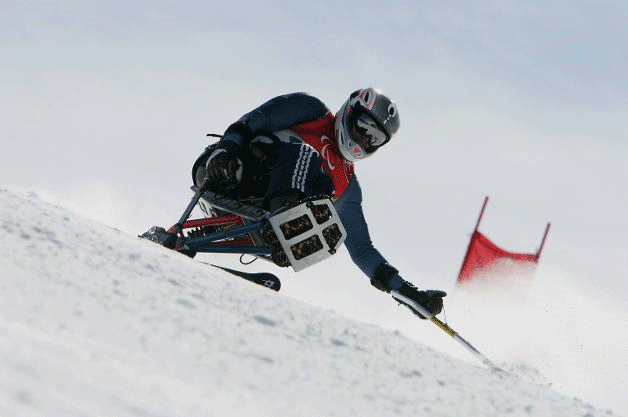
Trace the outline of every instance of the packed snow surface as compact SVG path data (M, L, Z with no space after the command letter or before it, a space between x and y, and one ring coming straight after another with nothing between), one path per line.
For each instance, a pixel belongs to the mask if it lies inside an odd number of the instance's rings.
M0 188L0 416L7 416L358 416L588 416L606 416L614 413L520 378L495 374L479 363L460 360L408 338L401 333L354 321L252 284L167 249L84 218L65 209L44 202L33 195L26 196Z

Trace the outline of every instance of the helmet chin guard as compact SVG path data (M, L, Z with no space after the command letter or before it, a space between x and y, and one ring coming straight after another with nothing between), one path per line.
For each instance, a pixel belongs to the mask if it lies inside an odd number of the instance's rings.
M366 88L352 93L349 98L343 105L336 115L335 136L340 152L346 160L354 162L371 156L378 149L389 141L399 128L399 117L396 106L388 97L372 88Z

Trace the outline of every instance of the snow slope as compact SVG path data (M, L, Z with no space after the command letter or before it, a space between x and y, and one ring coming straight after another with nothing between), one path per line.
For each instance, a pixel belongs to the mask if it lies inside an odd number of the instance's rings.
M33 195L25 196L0 188L0 416L433 416L608 416L612 412L591 407L582 401L515 378L495 375L481 365L455 359L390 330L353 321L240 280L161 247L94 222L44 202Z

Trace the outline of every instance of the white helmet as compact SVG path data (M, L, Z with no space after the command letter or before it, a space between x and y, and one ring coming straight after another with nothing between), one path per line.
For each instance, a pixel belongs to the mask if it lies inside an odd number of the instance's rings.
M388 142L397 131L399 127L399 118L396 106L388 97L372 88L367 88L353 92L336 115L335 134L337 144L343 157L349 161L356 161L366 158L374 153L379 148Z

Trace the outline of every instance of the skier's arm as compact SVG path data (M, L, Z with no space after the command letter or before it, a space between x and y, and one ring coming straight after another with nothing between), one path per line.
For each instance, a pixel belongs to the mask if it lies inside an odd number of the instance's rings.
M230 125L206 163L206 178L203 182L203 187L217 186L223 189L231 188L240 181L243 170L242 162L238 156L239 150L253 140L257 132L268 134L267 132L274 132L285 129L302 122L319 119L330 111L319 99L304 93L293 93L276 97L263 104L257 108L241 117L238 121Z
M325 115L329 110L325 104L317 98L305 93L292 93L273 98L245 115L227 128L219 145L227 149L240 148L246 140L251 140L255 132L264 131L274 132L285 129L302 122L319 119Z
M387 293L391 293L396 301L407 306L423 320L441 312L443 307L443 297L447 295L444 291L432 290L420 291L413 285L402 278L398 273L397 269L390 265L374 247L371 241L361 205L362 197L359 184L354 176L348 187L340 198L336 201L335 206L348 235L344 242L354 263L369 277L372 285L378 289ZM429 317L424 315L425 310L430 313ZM424 309L418 310L416 305L420 305Z
M335 207L347 232L347 236L344 242L354 263L371 279L371 283L378 288L379 282L386 282L398 287L403 283L403 279L399 276L396 269L392 267L374 246L371 240L362 207L362 194L361 189L356 177L354 176L348 187L339 199L335 202Z

